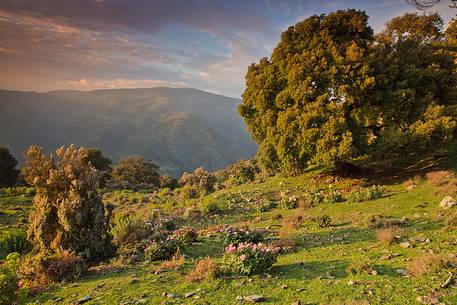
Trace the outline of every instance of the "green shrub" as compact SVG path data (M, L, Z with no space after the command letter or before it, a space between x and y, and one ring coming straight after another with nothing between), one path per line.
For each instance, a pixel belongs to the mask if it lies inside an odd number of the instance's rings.
M280 208L285 209L294 209L298 208L298 206L299 200L297 196L292 196L290 197L283 197L280 202L279 205Z
M348 199L353 202L361 202L374 200L380 198L384 196L385 192L384 188L380 186L373 185L372 187L356 190L350 193Z
M181 247L181 243L177 240L172 237L168 237L164 240L155 240L145 247L144 251L144 255L147 260L151 261L166 260L171 258Z
M215 214L219 213L222 209L222 205L220 201L219 200L209 196L203 198L199 201L198 206L199 210L201 211L203 215L211 214Z
M17 301L18 297L18 293L20 289L19 284L19 280L16 274L15 270L17 270L17 261L20 255L16 252L17 253L11 253L7 256L5 264L0 265L0 305L8 305L13 304Z
M10 253L17 252L23 254L31 250L32 246L30 242L27 240L27 236L26 232L22 230L16 231L10 231L7 233L0 236L0 258L4 257Z
M265 235L263 231L255 230L250 230L245 228L237 227L233 227L229 226L221 231L224 246L235 245L235 246L242 243L252 243L256 244L263 241L265 239Z
M115 215L114 220L111 226L111 233L113 237L113 242L118 246L122 248L123 247L133 246L147 235L148 229L146 223L143 219L138 216L134 215Z
M193 243L197 241L198 234L196 230L190 227L183 227L173 232L173 237L179 241L185 244L191 245Z
M317 223L318 226L322 228L329 227L332 225L332 220L330 216L326 215L321 215L323 216L320 216L313 218L313 221Z
M195 187L199 194L206 194L210 193L214 191L214 187L217 181L217 180L214 174L206 170L202 166L189 173L185 172L179 180L179 183L183 186L187 185Z
M260 212L266 212L277 207L277 203L275 201L267 200L266 201L262 201L257 207L257 211Z
M246 243L242 243L237 246L230 245L225 248L225 252L221 262L221 267L222 271L230 273L236 273L244 275L263 274L269 272L274 263L277 261L277 256L280 249L277 247L272 247L259 243L260 244Z

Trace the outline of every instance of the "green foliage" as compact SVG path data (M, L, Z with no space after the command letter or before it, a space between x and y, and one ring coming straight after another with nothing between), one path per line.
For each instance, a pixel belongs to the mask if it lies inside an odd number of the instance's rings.
M343 195L339 190L327 189L317 189L317 190L313 192L309 195L311 203L314 205L323 204L328 204L344 202L346 199Z
M14 185L18 176L19 171L15 169L18 162L10 153L8 149L4 146L0 146L0 187L4 187Z
M17 269L17 261L19 257L19 253L12 253L7 256L7 260L5 264L0 265L0 305L7 305L14 304L17 299L18 295L19 287L19 280L15 272Z
M131 189L136 189L156 187L160 185L158 170L158 166L146 160L141 156L129 156L119 161L114 167L111 175L113 180L114 185L116 188Z
M251 181L255 180L256 175L261 171L254 160L239 160L236 162L228 166L224 169L217 172L216 171L216 175L220 177L222 181L224 181L227 186L231 186L243 184Z
M95 148L87 148L87 154L86 161L90 163L93 167L101 173L100 186L100 187L104 187L110 178L110 174L112 169L111 167L112 165L112 159L103 155L101 151Z
M261 202L260 202L257 207L257 211L263 213L261 212L266 212L277 207L277 203L274 201L270 200L266 200Z
M207 197L204 197L198 201L198 207L202 214L205 215L211 214L215 214L219 213L222 209L223 207L222 202L218 199L214 198L210 196L205 196Z
M279 205L280 208L285 209L294 209L298 208L299 200L297 196L293 196L289 197L283 197L280 202Z
M27 235L25 231L21 230L13 230L3 234L0 237L0 258L4 257L11 253L15 252L23 254L31 250L32 246L30 242L27 239Z
M360 190L355 190L350 193L348 197L349 200L353 202L361 202L374 200L383 197L385 194L385 190L383 187L374 185L372 187L359 189Z
M73 144L67 148L63 146L57 150L55 156L46 157L43 153L43 149L32 145L25 153L26 164L23 169L25 180L37 190L33 202L33 209L30 215L28 233L28 237L38 251L46 256L55 254L65 250L73 251L77 253L82 253L85 259L94 260L107 256L111 253L111 243L108 231L108 220L110 215L105 213L105 208L98 192L100 175L86 160L88 151L84 148L77 149Z
M171 237L167 237L166 239L152 241L149 245L147 245L144 251L145 258L150 261L156 261L169 259L181 248L181 243L177 240Z
M79 278L86 269L86 265L81 257L80 257L73 252L67 251L62 251L62 252L52 255L43 260L43 266L45 270L45 275L47 279L54 282L75 280Z
M206 170L202 167L199 167L190 173L185 172L179 180L179 182L182 186L186 186L191 187L201 194L206 194L210 193L214 191L214 187L217 181L217 180L214 174Z
M246 77L246 88L239 111L245 120L252 136L259 145L257 158L260 166L269 173L281 172L287 175L297 175L311 163L326 164L350 160L354 157L366 155L382 158L399 157L404 150L417 151L451 139L456 126L456 114L453 110L456 103L455 53L451 51L456 45L452 29L444 36L442 19L435 14L421 16L409 13L394 19L388 23L385 31L375 37L367 22L368 17L363 11L347 10L308 18L285 31L270 59L264 58L249 67Z
M115 214L113 222L111 225L111 229L110 231L113 237L113 241L117 246L122 248L125 247L134 246L143 239L147 235L148 229L145 220L138 216L134 215L119 215Z
M190 245L197 241L198 235L197 231L191 227L183 227L179 229L178 229L173 232L173 237L177 240L185 244Z
M171 190L175 189L175 188L179 187L179 183L177 179L172 177L169 175L162 175L164 176L160 176L160 186L163 190L163 188L167 188Z
M263 274L268 273L271 269L272 265L276 262L279 248L269 247L260 243L259 244L247 243L241 243L236 246L234 245L230 245L225 248L225 253L221 262L221 269L225 272L236 273L244 275Z
M312 219L320 228L324 228L329 227L332 225L332 220L330 216L326 215L323 215L316 217Z
M242 243L251 243L256 244L265 240L265 236L264 232L257 230L250 230L246 228L240 227L233 227L229 226L221 231L223 245L226 246L232 245L235 246Z
M0 189L0 194L5 194L9 196L16 196L20 195L27 196L32 196L36 193L34 188L32 187L20 186L17 186L13 187L7 187Z

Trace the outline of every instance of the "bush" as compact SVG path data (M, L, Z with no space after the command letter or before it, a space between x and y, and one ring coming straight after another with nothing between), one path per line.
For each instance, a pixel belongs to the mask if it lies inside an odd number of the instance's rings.
M209 257L206 257L206 258L198 261L196 265L194 270L190 271L186 276L186 279L191 282L200 282L210 278L216 277L218 269L217 265L213 259Z
M172 237L168 237L164 239L158 239L153 241L145 247L144 252L145 258L150 261L166 260L169 259L180 249L181 243L177 240Z
M298 208L299 200L297 196L293 196L289 197L286 197L282 198L279 204L279 207L283 209L294 209Z
M167 188L171 190L175 189L175 188L179 187L179 183L177 179L172 177L169 175L164 175L159 177L161 178L159 179L160 183L160 186L163 190L163 188Z
M377 237L380 242L388 244L391 244L396 240L399 233L399 229L395 227L390 227L386 228L383 228L378 230L377 233Z
M365 188L354 191L349 194L349 200L353 202L362 202L374 200L380 198L384 196L385 192L384 188L380 186L373 185L373 186L369 188Z
M72 252L65 250L60 253L52 255L43 260L43 264L45 271L45 277L51 281L63 281L74 280L78 279L81 275L86 269L86 265L81 257Z
M26 164L23 168L23 173L27 182L36 188L36 194L33 201L33 208L29 218L28 237L39 252L49 254L58 253L64 250L73 251L77 253L84 253L85 258L91 260L98 260L112 253L111 241L108 232L108 222L110 215L110 210L105 214L105 207L98 191L100 175L87 161L88 151L83 147L79 149L72 145L66 148L63 146L56 150L55 156L45 156L42 148L31 146L25 153Z
M187 185L195 187L198 191L200 193L206 194L214 191L214 187L217 181L215 175L201 167L200 167L189 173L185 172L179 180L179 183L183 186Z
M173 237L179 241L185 244L191 245L193 243L197 241L198 234L196 230L190 227L183 227L173 232Z
M229 226L221 231L223 239L224 246L235 245L235 246L242 243L252 243L256 244L263 241L265 239L265 235L262 231L254 230L250 230L246 228L237 227L233 227Z
M27 240L27 236L25 231L20 230L16 231L10 231L7 233L0 236L0 258L2 258L9 254L9 253L16 252L23 254L31 250L32 246L30 242Z
M129 156L119 161L114 167L112 173L113 186L119 188L135 189L148 188L154 188L160 185L158 170L158 166L146 160L141 156Z
M261 213L264 212L266 212L277 207L277 203L274 201L268 200L264 200L266 201L262 201L257 207L257 211Z
M257 244L249 243L242 243L237 246L231 245L225 248L225 252L221 263L222 271L237 273L244 275L263 274L269 272L272 266L277 260L277 255L279 252L279 248L275 248L267 246L261 243Z
M419 277L431 273L440 272L444 271L446 275L446 271L457 268L457 259L453 258L454 259L447 258L441 255L437 254L430 253L426 253L415 257L407 264L407 269L408 273L414 276Z
M211 214L215 214L219 213L222 209L221 207L222 205L220 201L219 200L212 197L204 197L199 201L198 206L199 209L203 215Z
M226 167L226 168L218 172L217 173L225 183L226 185L230 186L243 184L251 181L255 180L256 174L260 173L260 170L255 161L251 160L240 160L235 163Z
M319 227L323 228L330 227L332 224L332 220L330 216L326 215L321 215L323 216L320 216L313 218L313 221L316 222Z
M18 297L19 284L19 280L15 272L18 266L16 266L19 255L18 253L11 253L7 258L7 262L1 265L0 266L0 305L7 305L14 304Z
M113 223L111 226L111 233L113 237L113 241L116 245L120 247L124 247L133 246L140 241L147 235L148 229L146 223L143 219L138 216L134 215L115 215Z
M346 200L339 190L329 190L319 189L311 194L310 196L310 200L313 206L314 205L323 204L327 204L343 202Z
M455 179L455 175L453 172L449 171L434 171L426 174L426 176L428 180L432 185L437 186L441 186L449 183Z

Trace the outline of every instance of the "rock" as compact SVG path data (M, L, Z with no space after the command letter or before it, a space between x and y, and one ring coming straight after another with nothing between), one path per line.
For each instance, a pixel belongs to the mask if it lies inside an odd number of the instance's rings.
M412 184L408 186L407 189L409 191L411 191L415 189L416 187L416 185L414 184Z
M439 206L444 209L448 209L453 207L453 206L457 205L457 201L452 197L451 196L447 196L440 202Z
M356 283L352 280L349 280L347 284L350 286L354 285Z
M176 293L168 293L167 296L169 298L175 299L179 297L178 296Z
M250 296L246 296L242 299L244 299L244 301L252 303L256 303L264 301L264 296L260 295L248 295Z
M298 300L293 303L291 304L294 305L302 305L301 301L299 300Z
M149 301L147 299L143 298L138 300L135 302L138 304L145 304Z
M84 296L78 301L78 304L82 304L90 300L91 300L91 296L92 295L88 294Z
M184 298L188 298L193 296L197 293L193 292L189 292L183 295L186 297Z
M396 269L396 273L399 274L403 275L407 275L407 270L403 269Z
M373 275L377 275L379 273L375 270L372 270L371 274Z
M403 242L399 244L402 248L409 248L411 247L411 243L407 241L405 242Z
M289 287L287 285L283 285L282 284L281 289L286 289Z
M296 289L296 292L302 292L306 290L305 288L300 288Z

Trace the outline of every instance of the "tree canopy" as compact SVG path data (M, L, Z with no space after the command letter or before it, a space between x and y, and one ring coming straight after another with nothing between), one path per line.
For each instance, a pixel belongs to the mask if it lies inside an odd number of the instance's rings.
M455 65L443 27L443 20L437 15L426 15L408 14L392 19L380 35L374 35L365 12L351 9L308 18L285 31L270 58L264 58L249 67L246 77L246 89L238 112L244 117L253 138L259 143L258 159L260 164L266 171L296 174L311 164L326 164L347 160L365 154L374 155L392 151L392 146L404 147L451 137L455 124L451 106L455 104Z
M6 147L0 145L0 187L9 186L14 185L18 176L19 171L15 169L18 163L18 162Z

